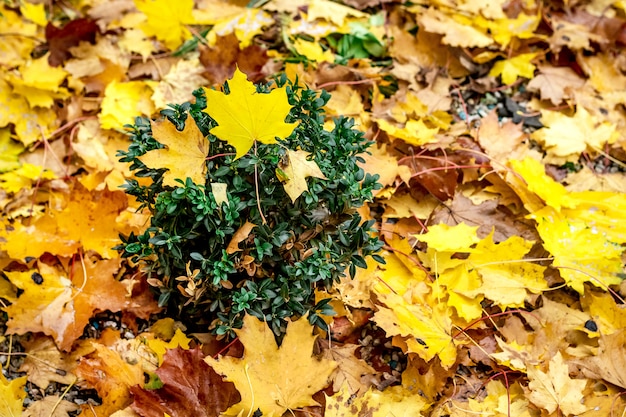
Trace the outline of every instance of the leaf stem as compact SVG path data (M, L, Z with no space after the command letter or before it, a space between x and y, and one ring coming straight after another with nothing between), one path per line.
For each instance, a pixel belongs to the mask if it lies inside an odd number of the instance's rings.
M254 168L255 172L254 178L255 182L255 189L257 202L257 206L263 223L264 225L268 223L263 213L261 206L260 199L258 175L258 164L255 162ZM257 156L257 141L255 141L254 144L254 152L256 158Z

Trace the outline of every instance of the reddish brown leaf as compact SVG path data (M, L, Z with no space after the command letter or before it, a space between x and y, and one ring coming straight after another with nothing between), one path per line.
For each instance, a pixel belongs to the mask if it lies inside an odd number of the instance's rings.
M206 70L202 75L215 85L221 85L228 79L232 78L236 66L247 75L248 79L253 82L257 82L264 78L265 74L261 71L268 59L267 54L265 49L257 45L250 45L240 50L239 41L233 32L226 36L218 37L216 47L213 48L204 46L200 47L200 62L205 66Z
M77 45L82 41L88 42L93 44L95 41L96 33L100 30L94 20L84 18L71 21L60 29L48 22L45 31L46 39L48 43L50 54L48 61L50 65L55 67L60 65L71 56L69 49Z
M408 165L412 170L412 176L411 185L420 185L435 197L440 200L444 201L453 197L458 181L458 171L443 158L441 160L437 159L414 158Z
M134 398L132 409L143 417L161 417L166 413L171 416L184 417L215 417L232 405L240 401L240 397L233 383L223 381L221 377L203 360L204 356L199 348L188 350L177 348L168 351L165 355L163 364L156 372L159 377L164 384L162 388L155 390L147 390L139 386L130 387Z

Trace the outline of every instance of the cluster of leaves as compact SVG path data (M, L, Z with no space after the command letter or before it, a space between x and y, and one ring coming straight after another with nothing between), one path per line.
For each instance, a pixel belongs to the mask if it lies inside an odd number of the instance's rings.
M236 159L233 146L210 133L217 123L210 116L203 90L194 91L195 103L176 104L161 112L177 129L185 131L185 123L196 123L208 144L206 159L206 180L197 185L190 177L177 180L176 187L164 184L164 169L149 168L140 160L147 152L163 147L154 136L147 119L138 118L132 129L130 150L121 152L122 161L130 163L138 178L149 178L148 185L134 179L128 180L125 190L151 212L150 226L142 235L123 237L123 256L144 264L160 293L159 305L168 305L180 316L201 326L209 324L217 334L226 334L241 326L243 314L249 313L270 324L275 335L283 335L288 317L308 315L310 322L326 327L318 313L329 314L328 299L315 303L316 288L329 289L344 276L347 267L353 277L357 267L366 267L365 257L377 251L382 243L371 232L372 221L363 221L355 209L372 198L372 191L379 188L376 175L367 174L356 164L370 144L347 117L336 118L333 131L323 130L323 106L330 96L289 83L286 89L291 110L286 121L298 124L293 133L277 144L257 144L253 150ZM280 174L290 158L289 149L309 153L326 178L311 178L307 191L293 201L281 183ZM225 184L227 199L221 202L208 184ZM270 84L257 86L257 94L269 94ZM280 89L288 81L284 78L276 80ZM227 83L223 90L230 91Z

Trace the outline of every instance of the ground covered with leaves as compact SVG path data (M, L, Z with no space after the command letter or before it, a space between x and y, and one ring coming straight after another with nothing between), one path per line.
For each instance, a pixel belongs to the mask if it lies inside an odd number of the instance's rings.
M215 416L220 415L273 416L618 416L626 413L626 289L623 251L626 240L626 53L626 14L623 2L593 0L561 2L455 0L404 2L385 0L223 2L218 0L96 0L53 2L8 1L0 8L0 303L0 416ZM359 214L374 221L385 263L367 257L367 266L316 298L329 299L336 315L321 316L330 331L313 328L305 318L289 322L280 346L267 324L247 314L233 341L169 317L158 304L155 284L141 267L115 251L121 236L144 233L149 214L119 187L137 177L117 153L129 147L128 128L140 116L157 118L167 104L196 100L191 92L203 86L212 96L239 67L250 82L265 82L281 76L332 96L325 107L328 130L337 116L348 116L373 144L360 166L367 173L378 176L382 186ZM284 173L304 179L291 198L301 198L308 182L325 180L304 154L299 172ZM188 159L166 165L169 181L203 158L196 148ZM236 148L237 158L257 148L252 142ZM180 279L193 294L193 272ZM146 164L161 164L162 158L146 157Z

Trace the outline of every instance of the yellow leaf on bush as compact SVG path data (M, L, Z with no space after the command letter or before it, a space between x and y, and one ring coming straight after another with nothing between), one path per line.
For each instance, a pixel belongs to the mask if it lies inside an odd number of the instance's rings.
M285 87L277 88L266 94L257 93L254 84L248 81L245 74L237 68L229 84L230 95L214 90L205 89L207 100L207 107L206 111L219 125L211 129L211 133L235 147L236 151L236 158L245 155L256 141L267 144L276 143L276 137L284 138L290 135L296 127L296 123L286 123L285 119L291 109Z
M151 121L153 138L167 147L150 151L139 158L148 168L166 168L169 170L163 174L163 184L171 187L182 186L174 180L179 179L185 181L188 176L197 185L206 185L206 159L209 149L209 141L203 136L193 118L188 115L183 131L178 131L175 125L168 120L157 122Z
M279 348L276 343L273 332L267 325L251 315L246 315L243 320L243 328L235 331L244 346L244 353L242 358L225 357L221 356L217 360L206 356L205 361L218 373L226 377L227 381L233 382L241 395L241 401L228 409L223 415L232 416L253 414L258 408L266 416L282 416L285 411L307 406L319 405L311 396L328 385L330 376L336 367L336 363L329 360L312 357L313 347L316 337L312 335L312 327L305 318L289 323L285 336Z
M306 180L307 177L313 177L323 179L327 179L315 162L316 161L306 159L311 155L307 152L302 150L293 151L288 149L286 154L288 161L286 165L278 165L287 176L283 183L284 188L286 192L290 197L293 203L304 191L308 191L308 186Z

